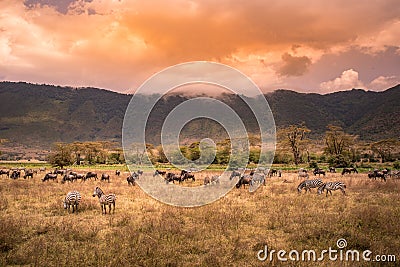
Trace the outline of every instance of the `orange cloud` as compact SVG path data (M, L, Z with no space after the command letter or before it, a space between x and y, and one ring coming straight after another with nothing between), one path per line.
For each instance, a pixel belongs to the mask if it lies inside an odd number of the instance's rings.
M400 8L396 1L376 1L360 5L358 1L284 1L188 1L184 0L135 2L129 1L66 1L63 6L57 6L57 1L47 1L46 5L34 4L35 0L28 1L32 4L29 8L16 0L2 0L0 5L0 77L5 80L19 80L80 86L97 86L121 91L136 87L152 74L170 65L195 60L207 60L216 61L236 67L254 79L261 87L274 89L279 86L291 86L293 81L284 77L301 76L325 54L334 53L339 54L355 46L367 53L378 53L390 46L400 47L399 35L400 21L398 16ZM315 90L319 90L319 83L315 83ZM378 73L374 77L389 75Z

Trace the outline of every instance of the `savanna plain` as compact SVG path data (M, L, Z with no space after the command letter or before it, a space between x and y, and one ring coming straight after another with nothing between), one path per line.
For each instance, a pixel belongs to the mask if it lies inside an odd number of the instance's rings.
M251 193L245 188L233 189L218 201L201 207L187 208L170 206L152 199L137 186L127 186L127 171L118 177L113 170L96 170L111 175L110 182L94 180L61 183L60 180L42 182L43 174L36 174L33 179L11 179L4 176L0 178L0 266L28 265L33 266L378 266L398 266L400 258L400 179L376 180L369 179L366 173L353 174L327 173L323 181L343 181L347 187L345 196L339 191L333 191L333 196L317 195L316 188L310 193L298 193L296 188L300 182L295 171L284 171L280 177L267 178L266 185ZM274 257L272 261L259 261L256 254L267 245L270 250L300 251L313 249L318 252L329 247L336 249L336 241L343 237L347 242L346 249L369 250L376 254L397 256L397 262L385 263L358 261L329 261L328 256L322 261L293 261L283 262ZM97 185L106 193L113 193L117 196L115 213L102 215L98 198L91 195ZM61 206L64 196L71 190L78 190L83 197L77 213L70 213ZM196 183L201 184L204 178L222 172L206 171L196 175ZM212 190L215 185L206 185ZM186 181L188 186L194 185Z

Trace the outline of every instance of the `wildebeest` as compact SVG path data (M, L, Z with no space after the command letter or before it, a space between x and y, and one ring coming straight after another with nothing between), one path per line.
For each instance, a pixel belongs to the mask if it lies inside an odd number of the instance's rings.
M22 173L18 170L14 170L11 175L10 178L15 179L20 178L21 174Z
M268 174L270 178L271 177L274 176L278 176L278 170L274 169L270 169Z
M9 177L10 170L2 169L0 171L0 175L3 176L4 174L8 176L6 177Z
M371 173L372 172L368 173L368 177L371 179L381 178L381 180L385 181L386 183L386 174L377 170L375 170Z
M39 170L39 172L43 172L46 171L46 167L40 167Z
M336 171L335 167L329 167L329 172L332 173L336 173Z
M134 172L132 174L131 172L131 176L130 174L127 178L128 185L132 185L134 186L136 182L137 177L138 179L138 174Z
M300 179L303 178L307 178L305 179L309 178L309 176L307 172L303 171L299 171L298 174L298 178Z
M169 174L168 172L165 178L166 183L178 181L180 184L183 180L182 177L176 174L172 173L169 172Z
M109 183L110 181L110 176L108 174L104 173L103 173L101 177L101 181L105 180L103 181L108 180Z
M93 172L88 172L85 177L85 180L93 178L96 180L97 180L98 176L97 177L97 173Z
M219 184L219 180L220 176L216 175L212 176L211 178L208 176L205 177L204 181L204 185L211 184L216 183L214 184Z
M233 171L231 174L229 179L231 180L235 177L239 177L240 178L241 177L241 173L238 171Z
M164 171L156 170L154 174L153 173L153 177L157 176L158 175L164 176L166 173L166 171Z
M252 186L257 183L262 184L263 184L265 187L266 183L265 175L260 173L255 173L252 177L251 184Z
M120 170L116 170L115 173L117 176L120 176L120 172L121 174Z
M64 183L68 181L69 182L73 182L76 178L76 176L71 174L65 174L62 179L61 182L62 183Z
M34 173L32 169L30 169L26 171L24 175L24 179L29 178L27 177L33 178Z
M251 185L252 177L253 176L247 175L243 175L245 176L241 176L241 177L237 183L236 186L236 188L240 188L243 184L244 189L245 188L245 184Z
M67 170L65 169L56 169L52 172L55 174L65 175L67 172Z
M42 180L44 182L50 180L50 179L53 180L57 179L57 174L49 173L47 173Z
M182 178L182 176L180 176L180 180L183 181L190 179L193 181L195 181L195 177L194 174L188 172L184 174Z
M140 170L140 168L137 172L138 175L143 175L143 170Z
M324 177L326 174L325 170L319 168L315 168L313 172L313 174L316 176L318 173L319 177L322 173Z
M355 168L343 168L343 170L341 174L343 175L347 173L350 174L353 172L354 173L358 173L357 169Z

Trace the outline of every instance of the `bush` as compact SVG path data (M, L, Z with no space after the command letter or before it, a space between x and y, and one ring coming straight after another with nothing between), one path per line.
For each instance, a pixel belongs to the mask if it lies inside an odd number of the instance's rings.
M332 167L340 168L349 167L350 165L350 160L342 155L336 155L338 156L333 156L329 158L328 163L329 161L329 166L334 166Z
M318 163L314 161L311 161L309 164L309 168L316 169L318 168Z
M393 164L393 168L397 170L399 170L400 168L400 162L398 161L397 161Z

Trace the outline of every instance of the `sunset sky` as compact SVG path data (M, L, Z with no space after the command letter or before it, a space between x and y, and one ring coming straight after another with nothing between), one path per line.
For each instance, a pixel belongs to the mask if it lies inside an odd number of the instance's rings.
M120 92L132 92L150 76L169 66L190 61L214 61L234 67L250 77L265 92L282 88L305 92L325 93L356 88L379 91L400 83L400 6L398 0L353 1L271 0L249 1L196 1L174 0L168 1L60 0L0 0L0 80L29 82L83 87L90 86L104 88Z

